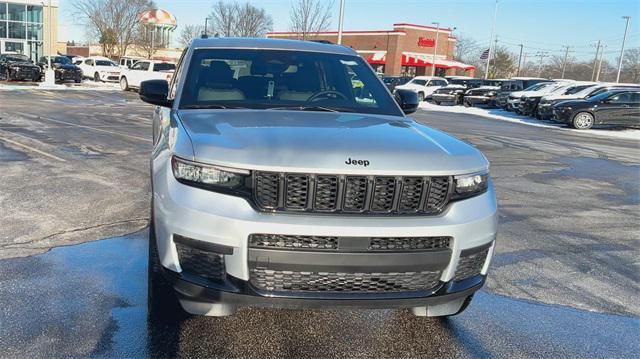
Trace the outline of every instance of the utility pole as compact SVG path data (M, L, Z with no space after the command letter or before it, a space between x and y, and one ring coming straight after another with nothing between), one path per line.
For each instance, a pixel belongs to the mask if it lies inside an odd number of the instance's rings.
M601 73L603 59L604 55L604 48L607 46L603 44L601 47L600 57L598 67L596 75L595 80L597 83L599 81L600 71Z
M521 62L523 54L523 44L519 44L520 48L518 64L517 72L516 76L518 76L520 75L521 65L522 64ZM526 60L526 57L525 58Z
M535 55L540 57L540 59L538 71L538 77L541 77L542 75L542 71L543 59L546 57L548 57L548 55L546 51L540 51Z
M203 33L203 37L206 38L208 37L208 22L210 18L206 17L205 20L205 24Z
M594 59L593 66L591 81L594 81L595 77L598 60L598 57L600 49L601 44L601 40L598 40L596 47L596 54Z
M564 79L565 77L565 73L568 56L569 52L570 46L565 46L566 49L564 58L563 63L561 78Z
M533 55L534 53L525 52L523 55L522 71L522 75L525 76L526 76L526 71L525 71L527 64L527 58L529 55Z
M436 35L434 45L434 49L432 63L432 75L430 76L435 76L436 62L436 58L438 43L439 31L440 23L438 22L432 22L432 24L436 26Z
M495 4L494 13L491 32L490 42L489 44L490 46L488 55L487 60L485 72L485 79L488 79L489 68L492 54L492 48L491 48L493 41L497 16L498 8L498 0L496 0Z
M344 21L344 14L345 0L340 0L340 8L339 17L338 34L338 38L337 42L338 44L342 44L343 23Z
M624 51L625 44L629 25L630 20L631 16L623 16L622 18L626 20L625 30L624 33L621 51L620 55L618 68L616 80L616 83L619 83L620 75L623 61Z

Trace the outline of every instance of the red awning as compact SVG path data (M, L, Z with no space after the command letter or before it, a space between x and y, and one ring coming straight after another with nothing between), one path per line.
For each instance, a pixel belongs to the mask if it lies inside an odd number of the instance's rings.
M402 57L402 66L416 66L420 67L431 66L433 65L433 56L428 54L419 53L403 52ZM475 66L466 64L456 61L437 58L435 60L435 67L445 69L460 69L466 71L475 70ZM375 51L371 52L361 53L365 57L368 63L378 65L386 64L386 51Z

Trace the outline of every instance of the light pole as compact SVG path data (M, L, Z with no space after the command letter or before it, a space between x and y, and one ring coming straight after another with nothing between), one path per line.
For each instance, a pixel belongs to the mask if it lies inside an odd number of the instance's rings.
M489 46L490 46L488 55L487 60L485 72L485 79L488 79L489 68L492 54L492 49L494 38L495 28L497 16L498 8L498 0L496 0L495 4L493 21Z
M48 65L47 69L45 73L45 80L44 85L55 85L55 73L52 67L52 58L51 60L52 53L53 31L52 24L53 26L52 11L52 1L50 0L48 2L48 24L49 28L48 35L49 40L48 43L48 59L47 63ZM43 3L44 6L44 0Z
M565 46L566 50L563 63L561 78L564 79L565 77L565 73L568 56L569 52L570 46Z
M337 42L338 44L342 44L342 37L344 18L344 14L345 0L340 0L340 8L339 17L338 34L338 38Z
M625 30L623 38L622 46L620 55L618 68L616 80L616 83L619 83L620 76L622 64L623 62L624 50L627 34L629 23L631 17L629 16L623 16L622 18L626 20Z
M432 75L430 76L435 76L435 72L436 66L435 67L436 58L438 43L439 31L440 23L438 22L432 22L432 24L436 26L436 33L434 45L434 49L432 61Z

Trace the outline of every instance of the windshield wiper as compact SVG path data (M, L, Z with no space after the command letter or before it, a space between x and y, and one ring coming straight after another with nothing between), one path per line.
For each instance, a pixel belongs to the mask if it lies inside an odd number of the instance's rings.
M183 109L247 109L244 107L228 106L216 104L196 104L192 105L186 105L181 108Z
M278 107L268 108L265 110L281 110L302 111L316 111L335 112L340 112L340 111L333 109L325 107L319 106L286 106L284 107Z

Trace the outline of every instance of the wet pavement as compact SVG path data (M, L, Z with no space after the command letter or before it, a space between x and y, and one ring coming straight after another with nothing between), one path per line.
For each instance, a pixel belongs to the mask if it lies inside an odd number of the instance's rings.
M3 357L265 357L386 357L390 358L443 356L448 357L631 357L640 351L638 336L640 318L583 311L567 307L517 300L483 291L478 293L468 310L460 316L446 320L414 317L406 310L287 310L243 308L235 316L224 318L186 317L164 322L147 317L146 292L147 230L132 235L54 249L44 255L0 260L0 302L4 304L0 316L0 346Z

